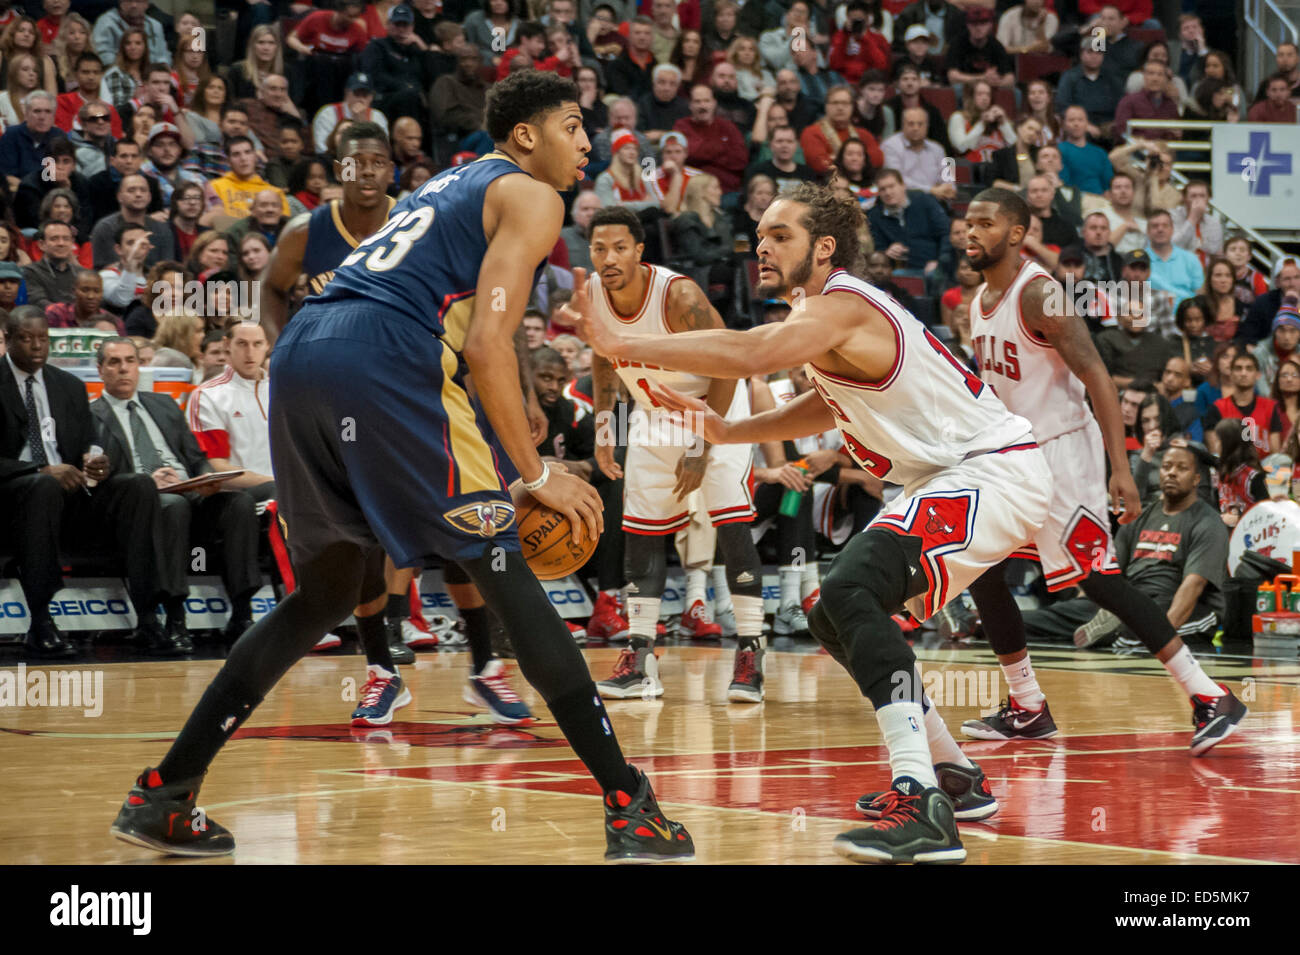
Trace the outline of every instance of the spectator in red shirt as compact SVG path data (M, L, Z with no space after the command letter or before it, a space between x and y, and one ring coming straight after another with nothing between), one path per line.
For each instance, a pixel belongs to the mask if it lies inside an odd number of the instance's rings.
M1172 88L1172 73L1166 65L1154 60L1148 60L1143 69L1143 89L1125 96L1120 100L1115 112L1114 135L1121 138L1131 124L1136 128L1144 128L1134 120L1150 119L1179 119L1179 111L1176 97L1169 95ZM1148 129L1143 135L1153 139L1178 138L1178 131L1171 129Z
M554 58L546 58L546 29L537 21L528 21L520 24L517 30L515 45L504 52L497 67L496 81L504 79L510 73L510 65L518 54L524 54L528 56L536 69L554 71L555 63Z
M831 40L828 65L852 84L856 85L864 73L873 69L887 72L891 62L890 44L881 33L871 29L869 25L870 8L864 0L854 0L848 5L846 28L834 32Z
M673 129L685 135L688 146L687 162L716 177L725 192L739 191L742 175L747 164L748 152L743 135L734 123L716 116L717 103L712 88L700 83L691 90L691 116L677 121Z
M52 46L62 25L64 15L66 15L70 7L70 0L43 0L43 8L47 15L37 21L37 26L40 32L42 41L47 47Z
M315 53L341 54L362 52L369 38L366 28L361 20L365 5L359 0L339 0L334 10L318 10L309 14L301 20L295 29L286 39L286 45L304 56L310 56Z
M1255 103L1248 112L1247 117L1248 122L1277 123L1297 123L1297 109L1291 98L1290 82L1283 73L1274 73L1267 81L1266 98Z
M82 107L91 101L80 91L89 90L94 102L99 102L98 93L104 72L102 63L94 52L85 52L78 56L75 63L75 72L78 89L58 95L57 100L55 125L69 133L78 125L78 114ZM111 134L115 138L122 138L122 128L119 114L111 104L102 103L110 118Z
M825 106L825 115L823 119L804 128L800 138L806 164L818 175L826 173L844 141L850 138L856 138L862 140L866 148L868 159L873 170L885 167L883 154L876 140L868 130L853 126L851 121L854 107L854 94L852 88L846 85L835 85L828 90Z

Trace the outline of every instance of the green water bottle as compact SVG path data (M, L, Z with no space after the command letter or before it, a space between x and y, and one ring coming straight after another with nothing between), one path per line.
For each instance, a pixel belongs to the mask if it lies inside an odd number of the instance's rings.
M792 489L787 489L784 493L779 508L779 514L790 518L796 516L800 508L805 491L799 491ZM805 458L793 463L793 467L798 468L803 475L809 471Z

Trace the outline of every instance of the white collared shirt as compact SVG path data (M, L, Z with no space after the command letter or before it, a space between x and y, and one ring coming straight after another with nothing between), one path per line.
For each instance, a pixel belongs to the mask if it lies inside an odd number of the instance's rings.
M56 428L52 415L43 376L43 367L38 369L32 376L17 367L10 355L6 354L5 359L8 362L17 387L20 405L25 407L26 399L26 381L30 377L34 382L32 391L38 414L40 431L47 461L49 465L61 464L62 460L58 450ZM33 455L30 443L25 437L23 448L18 459L24 462L33 462Z
M115 416L120 425L132 455L134 471L138 473L151 473L145 467L138 452L135 447L128 403L134 401L137 406L137 413L143 422L146 431L158 452L165 466L173 468L184 480L190 476L187 470L172 451L165 437L147 409L139 399L138 393L127 399L119 399L105 391L102 396Z

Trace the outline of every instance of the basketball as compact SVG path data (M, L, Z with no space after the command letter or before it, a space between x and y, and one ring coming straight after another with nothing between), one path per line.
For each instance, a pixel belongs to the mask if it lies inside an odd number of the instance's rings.
M516 509L516 524L522 547L522 552L530 568L539 580L560 579L574 573L589 560L599 542L583 531L580 541L576 543L572 540L570 520L562 514L542 504L528 492L517 487L512 493Z

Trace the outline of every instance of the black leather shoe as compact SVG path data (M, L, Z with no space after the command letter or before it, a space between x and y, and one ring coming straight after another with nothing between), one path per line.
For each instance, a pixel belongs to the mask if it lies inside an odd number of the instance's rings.
M227 624L222 632L222 638L227 645L232 645L249 629L253 626L253 621L251 617L232 618Z
M193 652L193 642L187 627L187 623L183 614L168 619L165 625L165 632L175 645L179 648L177 652L187 654Z
M24 650L27 656L43 659L65 658L76 654L76 648L58 629L50 618L34 621L24 641Z
M165 629L162 624L155 621L142 624L137 627L134 634L134 641L137 647L152 655L159 656L179 656L190 652L192 648L187 634L183 643L177 641L175 634Z

